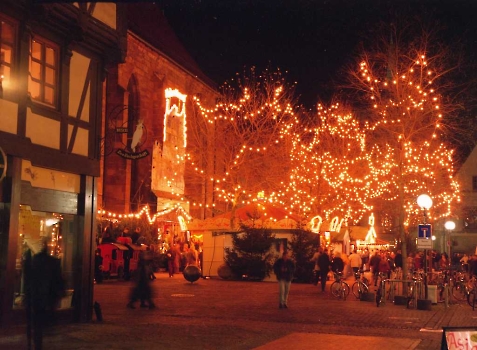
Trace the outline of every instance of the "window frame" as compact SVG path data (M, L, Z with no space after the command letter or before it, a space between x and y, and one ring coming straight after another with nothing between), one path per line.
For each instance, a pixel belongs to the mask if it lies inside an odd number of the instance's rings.
M49 40L37 34L32 34L30 39L29 60L28 85L28 94L33 102L54 108L58 108L59 75L60 65L59 63L60 51L60 46ZM31 93L31 83L39 84L40 96L39 98L34 98ZM33 42L39 43L41 46L40 59L33 57ZM33 78L32 73L32 66L33 62L40 65L40 78ZM54 65L47 63L46 54L48 48L53 50ZM48 83L46 80L47 68L54 70L53 84ZM45 93L47 87L53 90L52 102L46 101L46 95Z
M8 83L4 86L3 82L13 81L15 65L16 56L18 47L18 22L0 13L0 21L6 23L12 27L12 31L13 37L12 42L7 42L2 39L2 29L0 25L0 48L4 45L10 47L11 51L11 57L10 62L5 62L0 52L0 73L1 77L0 81L0 85L2 89L8 89ZM8 77L5 77L4 67L9 67L9 73Z

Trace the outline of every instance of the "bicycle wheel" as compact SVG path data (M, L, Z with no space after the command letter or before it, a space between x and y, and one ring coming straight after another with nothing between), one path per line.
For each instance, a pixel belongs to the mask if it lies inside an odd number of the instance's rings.
M350 288L348 284L344 282L343 281L341 289L342 288L341 292L344 300L346 300L346 299L350 292Z
M330 287L330 291L333 296L337 298L340 298L341 296L341 287L339 282L338 281L334 281L331 285Z
M359 281L355 281L351 288L351 289L354 296L358 299L360 299L360 297L363 293L367 293L368 291L368 287L363 283Z
M466 300L468 296L464 283L456 283L452 288L452 293L453 297L457 300L462 301Z

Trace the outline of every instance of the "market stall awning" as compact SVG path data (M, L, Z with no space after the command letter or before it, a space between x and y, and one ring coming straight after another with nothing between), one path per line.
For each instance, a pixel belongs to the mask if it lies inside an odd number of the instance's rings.
M285 219L291 219L297 222L301 219L297 215L287 212L284 208L277 207L267 203L252 203L236 209L234 214L236 218L242 221L255 220L270 220L279 221ZM229 218L229 220L232 215L232 211L216 216L216 218Z
M234 213L235 221L236 225L240 223L249 224L253 223L258 226L265 225L270 228L279 229L295 229L300 219L297 215L291 214L284 209L265 203L252 203L236 209ZM230 229L230 220L232 216L232 211L204 220L198 220L194 219L189 225L189 230L225 230Z

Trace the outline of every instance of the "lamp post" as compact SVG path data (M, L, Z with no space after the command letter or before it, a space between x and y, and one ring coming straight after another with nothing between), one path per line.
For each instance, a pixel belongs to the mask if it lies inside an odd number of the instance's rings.
M432 206L432 199L426 194L421 194L417 199L417 203L419 206L423 211L423 224L427 224L427 210L429 210ZM427 282L428 268L428 258L427 249L424 249L424 271L425 269L424 276L424 282L425 298L427 301L428 297L428 286Z
M444 225L446 229L445 250L447 254L448 260L449 264L451 260L451 250L450 246L451 240L451 234L452 230L454 230L456 226L455 222L454 222L450 220L444 223L446 224Z

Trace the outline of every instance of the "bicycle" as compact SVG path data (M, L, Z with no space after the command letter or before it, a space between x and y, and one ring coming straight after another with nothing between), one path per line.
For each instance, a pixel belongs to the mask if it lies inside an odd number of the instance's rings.
M441 303L444 302L447 308L448 304L449 306L451 292L450 287L449 289L451 279L450 276L450 270L446 269L445 269L438 273L437 278L437 282L438 298L437 302Z
M472 308L474 311L477 303L477 280L475 276L472 276L467 286L468 289L467 300L468 303Z
M461 272L454 272L454 274L451 278L451 282L450 280L452 290L452 294L455 299L459 301L463 301L468 299L469 292L470 292L466 278L465 273Z
M344 276L343 278L342 272L334 272L334 275L335 281L331 284L330 289L331 294L336 298L346 300L346 298L349 294L350 292L350 288L348 284L344 281Z
M358 270L360 271L356 274L358 278L353 284L351 288L353 294L357 299L361 299L362 294L367 293L369 289L368 286L369 281L368 280L364 275L363 270Z
M406 307L409 309L413 309L417 307L416 300L423 297L424 288L422 288L423 276L422 272L418 271L413 273L408 276L408 280L413 282L407 282L407 288L406 286L407 294L407 302Z

